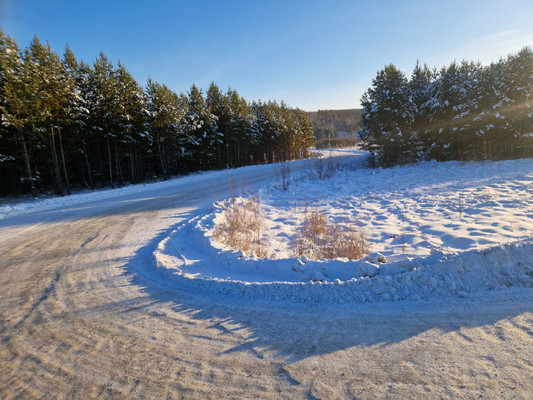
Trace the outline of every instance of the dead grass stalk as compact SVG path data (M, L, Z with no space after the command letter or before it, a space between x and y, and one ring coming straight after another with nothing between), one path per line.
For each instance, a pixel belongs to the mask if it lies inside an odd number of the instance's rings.
M365 239L363 230L355 224L345 225L339 225L331 223L328 219L326 215L316 210L312 211L306 210L304 213L304 218L296 233L295 244L296 255L300 257L304 256L310 259L322 259L345 258L353 260L357 260L368 254L369 248L368 242Z
M253 196L249 199L239 198L232 197L230 201L226 204L224 211L224 220L216 226L214 236L219 242L223 243L236 250L241 250L247 254L252 254L258 257L262 258L266 257L266 247L261 239L264 227L264 217L262 213L260 202L257 196Z

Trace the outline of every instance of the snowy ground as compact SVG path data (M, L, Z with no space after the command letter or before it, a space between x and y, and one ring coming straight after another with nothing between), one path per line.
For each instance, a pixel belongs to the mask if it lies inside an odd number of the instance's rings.
M318 184L307 180L287 194L274 189L274 165L257 167L208 173L177 180L92 194L87 198L65 198L12 206L0 223L0 398L259 398L263 399L488 398L530 398L533 391L533 290L527 286L532 252L527 232L517 231L505 238L504 219L493 220L501 239L491 239L477 250L460 249L437 241L430 242L438 251L428 257L415 240L405 240L412 249L390 241L388 247L374 248L390 258L388 265L408 260L410 265L426 258L427 264L395 275L381 274L390 267L370 261L366 273L380 271L375 277L354 280L329 277L311 284L300 276L313 264L283 261L288 248L277 244L280 268L286 264L284 282L270 284L263 264L216 246L208 235L213 224L213 202L229 196L228 183L260 194L270 219L281 226L266 233L282 243L282 231L289 234L296 195ZM342 198L327 189L362 173L362 186L371 175L404 175L415 166L384 171L343 171L330 181L319 184L314 201L321 208ZM530 189L531 165L525 159L495 172L487 185ZM155 265L156 253L176 259L181 246L186 250L187 273ZM225 274L225 280L186 276L204 260L217 261L209 273ZM394 202L394 194L377 178L366 186ZM248 273L239 262L247 264L257 278L265 279L256 285L235 279L238 274ZM367 219L367 235L378 247L381 226ZM507 196L517 209L530 207L517 190L517 197ZM377 301L392 293L391 286L402 289L394 294L408 299L397 301ZM324 263L326 275L335 272L334 266L351 264L338 260ZM291 164L294 178L306 169L305 161ZM492 209L504 210L507 203L494 195ZM446 182L434 182L435 189L445 189ZM512 242L494 248L496 240ZM263 261L265 267L273 267L273 261ZM421 219L419 210L410 219ZM365 295L350 299L348 293ZM180 242L175 238L188 231ZM272 301L277 296L288 301ZM421 186L432 183L419 180Z
M246 175L268 174L277 167L270 165L250 167L241 170L200 173L168 181L27 202L0 205L0 219L51 210L77 209L76 204L91 202L102 204L104 200L127 199L152 193L163 194L170 190L183 189L204 181L228 187L232 192L245 196L256 195L259 199L265 224L260 241L265 245L266 259L234 250L216 241L212 231L225 219L224 208L216 207L224 197L224 190L218 195L213 191L214 204L208 205L175 226L171 234L160 241L153 255L153 264L169 278L185 286L239 296L315 303L410 299L426 298L440 294L465 296L472 292L516 285L533 286L533 159L493 162L428 162L388 169L362 169L366 154L354 148L325 151L320 154L334 157L351 156L348 162L335 162L337 169L332 178L322 180L310 177L315 161L305 160L292 163L289 190L281 191L279 177L265 186L248 185ZM371 254L359 260L336 259L314 261L296 257L294 239L305 210L315 210L327 215L330 222L339 225L355 224L364 230Z
M427 298L439 294L455 294L463 297L474 291L495 289L512 285L533 286L533 159L496 162L429 162L388 169L362 169L360 160L341 166L331 179L320 180L309 178L309 171L294 175L288 191L279 190L279 181L257 191L266 224L261 241L266 244L267 257L262 259L229 248L213 239L213 229L225 219L224 208L198 216L184 223L160 243L154 254L156 265L164 270L170 278L195 287L246 297L263 297L304 302L336 302L411 299ZM295 258L294 235L306 209L326 213L334 224L356 224L364 230L370 245L370 255L356 262L343 259L313 261Z

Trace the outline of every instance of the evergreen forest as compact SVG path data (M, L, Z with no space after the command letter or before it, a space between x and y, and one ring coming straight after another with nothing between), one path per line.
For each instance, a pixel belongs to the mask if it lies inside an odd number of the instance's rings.
M341 110L320 110L312 112L308 112L309 117L315 128L315 137L317 141L335 138L344 138L353 137L357 131L361 128L361 109L345 109Z
M314 140L314 128L305 112L274 101L247 101L232 89L222 92L213 82L205 94L194 84L186 94L175 93L164 84L149 79L143 88L120 62L116 66L102 53L90 64L77 60L72 50L67 46L62 56L35 37L26 49L19 49L16 40L0 31L0 196L30 193L35 197L42 193L69 194L73 188L119 187L125 184L169 178L174 175L201 170L229 168L305 157Z
M423 160L494 160L533 157L533 52L529 46L520 51L487 66L472 62L453 62L437 71L417 63L410 78L391 64L378 72L370 87L362 98L362 128L359 133L364 148L373 154L372 161L377 165L386 166Z

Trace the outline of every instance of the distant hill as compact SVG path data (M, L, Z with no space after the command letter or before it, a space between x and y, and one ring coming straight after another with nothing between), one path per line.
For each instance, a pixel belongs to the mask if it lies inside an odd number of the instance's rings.
M338 138L353 137L355 133L360 129L361 115L362 109L345 109L343 110L321 110L307 113L311 121L315 127L315 136L318 141L327 138Z

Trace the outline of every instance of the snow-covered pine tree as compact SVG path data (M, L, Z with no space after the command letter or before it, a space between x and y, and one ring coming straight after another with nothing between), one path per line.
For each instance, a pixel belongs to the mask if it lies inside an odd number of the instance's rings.
M137 147L141 144L143 137L143 119L145 115L143 111L145 105L144 101L143 90L132 76L119 61L115 74L116 75L117 103L117 133L118 139L115 143L115 147L117 170L121 172L119 175L123 180L123 174L122 159L126 157L129 168L129 178L132 183L138 182L142 173L135 156Z
M426 64L421 66L418 59L408 84L410 98L414 108L414 113L412 129L412 136L413 142L409 158L414 161L428 158L428 149L430 149L432 144L432 139L429 133L429 118L427 110L424 106L430 99L428 89L435 77L435 73L429 69Z
M68 115L63 138L67 143L67 147L71 149L70 154L70 163L75 165L74 172L87 188L94 189L93 168L93 163L94 157L90 157L91 145L94 141L90 126L89 102L90 94L90 81L91 71L90 66L82 62L78 63L77 59L67 44L63 58L64 67L69 79L73 81L70 94L68 96L68 104L65 110Z
M284 104L279 104L275 101L268 101L264 106L265 114L268 122L267 127L268 128L265 132L266 138L271 144L272 148L272 161L283 161L287 160L285 152L286 120L284 110Z
M230 110L230 120L227 133L230 152L233 151L233 165L237 167L251 163L250 156L253 152L253 114L245 99L239 95L236 90L228 89L226 96Z
M117 92L117 85L115 71L112 64L102 51L94 62L93 67L91 70L89 95L90 127L96 143L98 157L99 173L103 186L105 179L105 168L108 172L108 180L113 188L116 184L112 152L117 136L115 132L117 123L116 116L118 112L118 104L116 96ZM107 157L107 166L103 163Z
M146 88L146 106L148 118L148 131L153 142L154 152L157 156L163 177L168 178L170 174L177 172L176 166L178 162L184 155L184 147L186 144L183 140L182 131L187 111L187 99L183 96L179 96L165 85L161 84L149 79Z
M8 154L3 155L3 162L10 162L10 170L14 170L15 175L20 170L20 180L29 185L33 197L35 198L37 194L35 182L38 178L33 175L31 152L31 144L29 127L31 123L31 108L32 94L30 90L30 75L26 69L22 55L15 40L4 34L0 29L0 77L1 91L0 106L2 131L2 143L10 150ZM24 54L29 58L29 51L25 50ZM20 150L16 149L20 146Z
M200 90L193 84L188 94L188 110L183 131L188 142L184 147L189 153L194 167L198 169L207 169L212 168L215 163L217 146L221 141L217 133L216 118L210 111Z
M390 64L378 73L371 88L363 95L362 100L363 109L362 116L363 127L360 132L360 136L364 142L363 147L374 155L378 163L385 166L410 161L413 132L412 128L416 109L410 97L407 79L403 73L397 69L394 65Z
M216 136L220 139L216 141L217 168L229 167L232 162L232 158L229 154L233 154L232 148L231 131L231 126L232 120L231 109L228 97L223 94L215 83L213 81L207 91L206 100L206 104L210 111L216 118Z
M508 56L506 64L505 85L505 96L508 100L506 106L501 109L498 116L501 120L505 120L504 129L507 133L506 138L510 147L509 151L513 157L530 157L533 153L533 50L529 47L525 47L516 54Z
M62 195L70 192L66 164L61 162L64 158L61 135L62 128L65 124L66 115L65 110L68 104L68 98L73 83L66 73L60 58L51 48L50 44L43 45L38 38L34 37L29 47L29 51L24 61L26 67L29 71L31 82L32 101L31 105L32 109L34 136L39 140L39 146L49 152L46 156L44 152L38 152L39 159L37 161L44 165L48 163L51 170L56 193ZM59 165L63 163L63 168Z
M454 153L453 158L463 160L479 158L478 146L479 142L477 134L477 125L475 120L480 112L480 104L481 92L480 81L483 69L480 63L469 62L463 61L459 67L458 85L460 94L459 98L460 100L454 107L454 114L453 118L456 122L458 132L454 137Z
M264 162L269 162L269 157L272 157L272 148L271 144L269 145L267 138L268 124L268 120L266 116L264 104L260 101L253 101L250 106L253 116L251 130L252 141L257 145L257 162L261 163Z
M293 116L293 123L292 128L293 132L292 149L292 158L296 159L301 158L308 157L308 148L314 144L314 133L315 129L308 116L303 110L297 109L292 110Z
M440 161L453 159L456 153L460 124L455 117L461 111L456 108L464 103L464 94L461 82L460 66L454 61L447 67L443 67L440 71L436 79L429 85L428 90L429 99L424 106L429 119L430 129L428 133L433 139L429 157Z

